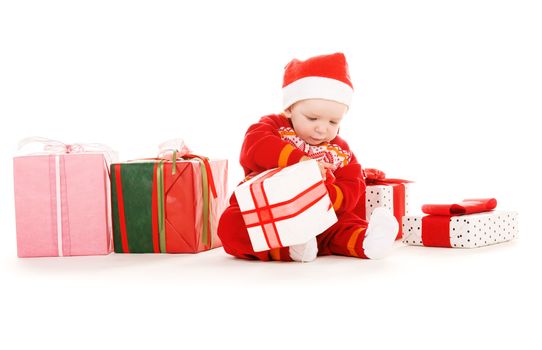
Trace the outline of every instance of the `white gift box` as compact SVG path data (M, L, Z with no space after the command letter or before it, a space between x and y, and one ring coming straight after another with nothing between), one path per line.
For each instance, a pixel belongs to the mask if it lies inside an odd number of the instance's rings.
M393 192L393 187L389 185L368 185L366 188L366 216L367 220L369 219L375 209L379 207L383 207L389 210L394 215ZM405 191L405 215L409 215L409 195L411 183L404 183Z
M441 217L445 220L450 222L445 229L438 232L423 232L424 227L423 218L428 216L405 216L403 219L403 243L411 245L440 246L448 246L448 245L437 245L427 242L435 240L435 235L449 239L449 248L474 248L494 244L511 240L518 236L518 213L511 211L492 211L481 213L448 217Z
M253 248L255 252L305 243L337 222L337 218L324 183L316 160L308 160L283 168L272 169L262 173L237 187L235 193Z
M409 214L409 195L411 183L405 182L403 183L391 183L387 185L367 185L365 192L365 212L366 214L365 219L368 221L376 208L383 207L390 211L391 214L395 216L399 224L399 231L396 238L398 241L403 236L401 221L403 216ZM396 199L394 197L394 187L404 187L404 198L402 197ZM400 203L397 209L394 205L394 199ZM404 203L404 209L402 206Z

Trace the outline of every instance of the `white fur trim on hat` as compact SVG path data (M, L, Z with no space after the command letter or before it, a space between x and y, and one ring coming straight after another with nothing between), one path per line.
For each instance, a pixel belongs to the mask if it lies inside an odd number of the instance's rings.
M288 85L283 88L283 108L286 109L296 102L307 99L323 99L335 101L350 106L353 92L352 88L348 85L338 80L324 77L316 77L312 76L297 80Z

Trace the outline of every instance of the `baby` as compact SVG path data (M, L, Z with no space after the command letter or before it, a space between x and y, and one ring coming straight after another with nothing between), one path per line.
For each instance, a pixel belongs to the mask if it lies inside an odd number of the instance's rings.
M375 209L368 223L359 216L359 209L366 204L359 200L366 187L362 169L346 142L338 136L340 126L350 105L353 91L345 56L341 53L311 57L304 61L294 59L285 67L283 85L283 113L264 116L256 123L250 126L244 138L240 158L247 179L269 169L287 166L310 159L317 160L338 220L334 225L305 244L297 245L254 253L235 195L231 197L229 206L220 218L218 233L226 252L238 258L266 260L298 261L309 262L319 256L331 254L374 259L383 257L390 251L398 231L398 222L389 211L383 208Z

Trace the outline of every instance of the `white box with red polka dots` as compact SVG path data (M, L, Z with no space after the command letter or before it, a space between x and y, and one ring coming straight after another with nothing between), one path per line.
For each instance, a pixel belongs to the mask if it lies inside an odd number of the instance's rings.
M467 215L455 216L449 217L449 232L423 232L423 225L422 220L424 216L403 216L403 243L410 245L427 246L427 239L424 243L424 238L428 235L449 235L449 247L454 248L473 248L495 244L512 240L517 237L519 232L518 225L518 213L513 211L492 211Z

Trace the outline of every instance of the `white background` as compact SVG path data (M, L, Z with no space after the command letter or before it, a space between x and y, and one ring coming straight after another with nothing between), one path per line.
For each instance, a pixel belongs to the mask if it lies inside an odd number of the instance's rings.
M307 348L386 348L540 347L540 227L540 127L535 127L542 115L542 14L538 1L356 1L288 1L244 2L116 1L2 1L0 4L0 141L1 290L0 307L2 348L141 348L172 347ZM245 129L262 115L280 111L282 69L288 60L337 51L346 53L355 89L354 102L340 130L364 166L382 168L389 176L417 180L413 204L457 201L470 197L497 197L500 209L512 209L520 212L520 239L510 243L472 250L435 249L398 245L391 256L381 261L365 261L340 257L326 257L309 264L259 263L231 259L220 249L198 255L154 255L27 259L16 258L11 159L21 138L37 135L68 142L101 142L118 150L122 160L154 156L159 142L181 136L196 153L230 160L230 188L243 177L237 158Z

